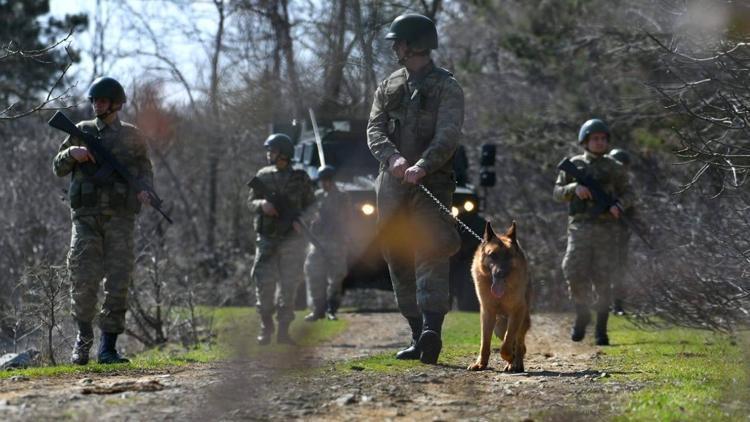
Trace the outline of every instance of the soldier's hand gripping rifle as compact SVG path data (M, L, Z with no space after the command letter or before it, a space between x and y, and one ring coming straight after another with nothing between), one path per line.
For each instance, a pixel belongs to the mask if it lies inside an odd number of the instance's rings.
M594 207L590 208L590 213L594 216L598 216L605 212L609 212L610 207L615 206L620 209L620 214L619 219L627 228L633 232L647 245L650 250L654 248L648 241L638 227L626 215L621 205L610 195L591 177L579 169L567 157L558 164L557 168L566 172L566 174L575 178L577 183L588 188L591 193L594 203Z
M250 188L261 197L272 204L278 213L278 217L282 226L291 226L296 222L302 230L302 234L319 250L326 261L330 263L332 262L325 249L320 242L312 233L309 228L301 219L301 211L295 207L287 196L275 193L268 188L263 181L256 176L247 183Z
M94 176L97 177L115 172L125 179L130 186L137 192L147 192L150 198L149 202L150 206L157 210L170 224L174 221L161 209L162 201L153 188L141 180L133 176L124 165L123 165L113 156L109 150L102 146L100 138L85 132L79 128L66 116L62 112L57 111L48 122L50 126L62 131L74 137L81 139L86 147L102 165Z

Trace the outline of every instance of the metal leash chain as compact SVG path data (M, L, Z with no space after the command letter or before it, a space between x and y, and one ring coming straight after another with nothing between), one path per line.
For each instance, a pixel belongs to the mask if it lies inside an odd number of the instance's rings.
M475 232L467 225L462 221L452 214L452 212L441 202L435 196L435 195L422 184L418 184L419 188L431 199L432 199L439 209L452 218L453 218L460 228L470 234L480 242L480 244L484 242L483 238Z

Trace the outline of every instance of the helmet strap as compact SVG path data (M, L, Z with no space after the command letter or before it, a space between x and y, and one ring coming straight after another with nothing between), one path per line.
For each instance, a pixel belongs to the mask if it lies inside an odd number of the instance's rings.
M406 60L412 57L421 56L428 56L430 52L430 49L420 50L415 50L407 45L406 51L403 57L398 58L398 64L403 65L401 66L406 66Z
M96 115L96 117L102 120L106 118L110 115L121 110L122 108L122 103L116 103L118 104L117 108L113 108L113 103L110 99L110 104L106 111L100 114Z

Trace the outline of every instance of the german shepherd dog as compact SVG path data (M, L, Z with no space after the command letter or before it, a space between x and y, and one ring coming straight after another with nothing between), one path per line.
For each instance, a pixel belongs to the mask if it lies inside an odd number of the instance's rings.
M490 354L490 347L493 331L503 341L500 351L501 358L507 362L503 372L524 372L523 360L526 352L525 336L530 327L530 310L531 286L525 254L516 237L516 222L514 221L505 233L497 236L488 221L485 226L484 241L476 250L472 265L472 273L478 298L480 303L481 329L481 345L478 360L467 368L472 371L487 369Z

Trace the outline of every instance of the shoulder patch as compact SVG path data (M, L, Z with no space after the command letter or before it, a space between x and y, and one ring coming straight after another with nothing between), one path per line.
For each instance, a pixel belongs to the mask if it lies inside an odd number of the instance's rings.
M139 131L139 129L136 125L126 122L121 121L121 123L122 127L128 129L132 130Z
M440 67L435 67L435 72L447 77L454 77L454 74L448 70L444 68Z

